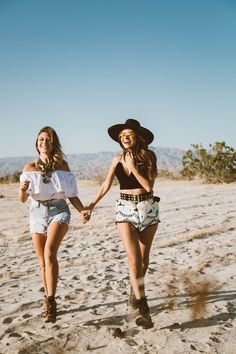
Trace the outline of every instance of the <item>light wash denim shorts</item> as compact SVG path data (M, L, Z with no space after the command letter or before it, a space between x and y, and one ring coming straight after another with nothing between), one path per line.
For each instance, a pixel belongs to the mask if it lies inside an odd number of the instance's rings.
M70 211L68 205L64 199L55 199L51 200L43 201L38 201L32 200L30 210L30 219L29 217L30 225L30 233L38 233L42 234L46 233L49 225L53 222L65 223L65 224L69 225L70 219Z
M140 232L147 228L149 226L160 223L159 216L159 203L153 199L146 200L136 203L136 202L119 199L116 202L116 223L127 222L131 224Z

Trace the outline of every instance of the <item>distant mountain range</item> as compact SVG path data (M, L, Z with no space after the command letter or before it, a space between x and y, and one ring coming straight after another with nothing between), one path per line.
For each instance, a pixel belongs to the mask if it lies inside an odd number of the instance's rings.
M88 153L68 154L67 157L69 165L72 171L76 174L79 179L91 179L101 177L106 173L114 156L117 155L117 152L100 152L96 153ZM182 158L184 151L176 148L152 147L152 150L156 153L157 157L158 167L159 170L167 170L171 172L179 172L182 167ZM0 158L0 177L4 176L9 175L17 171L21 171L26 163L35 159L37 156L21 156L23 157L18 157Z

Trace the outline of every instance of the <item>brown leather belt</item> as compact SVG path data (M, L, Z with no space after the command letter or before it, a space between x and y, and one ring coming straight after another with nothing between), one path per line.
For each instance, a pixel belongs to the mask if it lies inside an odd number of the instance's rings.
M137 203L143 201L148 200L152 198L153 198L153 193L151 192L149 193L133 195L133 194L120 193L120 199L130 201L136 202Z

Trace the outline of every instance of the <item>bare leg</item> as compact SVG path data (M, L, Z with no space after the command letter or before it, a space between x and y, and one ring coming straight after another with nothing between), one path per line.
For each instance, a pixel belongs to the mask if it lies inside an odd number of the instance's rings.
M118 223L117 226L121 238L128 258L130 277L131 284L136 298L139 299L144 297L145 295L143 278L142 265L142 256L139 243L139 234L131 224L125 222L123 223Z
M157 224L147 227L146 229L139 233L139 242L142 258L142 271L143 277L145 276L149 263L149 257L150 251L155 234L158 227L158 224Z
M63 223L54 222L49 225L47 233L47 237L44 250L45 271L45 275L47 287L47 296L55 296L58 278L59 270L57 258L57 252L62 240L66 233L68 229L68 225Z
M128 259L131 285L135 296L135 306L130 305L135 309L139 308L138 309L138 313L135 321L138 326L141 326L146 329L153 327L153 323L150 316L149 312L149 308L145 294L144 277L148 266L149 260L149 255L152 243L155 233L157 229L157 225L150 226L145 230L140 233L129 223L118 223L117 225Z
M45 268L44 253L44 249L46 241L46 234L42 234L34 233L32 237L33 239L35 250L39 261L40 267L41 276L42 282L46 296L48 295L47 284L46 286Z

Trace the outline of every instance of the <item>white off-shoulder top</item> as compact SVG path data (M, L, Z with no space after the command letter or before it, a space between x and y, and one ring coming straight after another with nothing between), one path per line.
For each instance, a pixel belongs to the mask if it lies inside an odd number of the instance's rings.
M20 176L20 181L28 180L30 183L27 192L31 198L35 200L42 201L54 199L64 199L68 197L74 197L78 195L78 191L77 187L76 178L73 173L61 170L56 170L52 172L51 179L49 183L43 183L42 176L40 172L36 171L29 171L23 172Z

